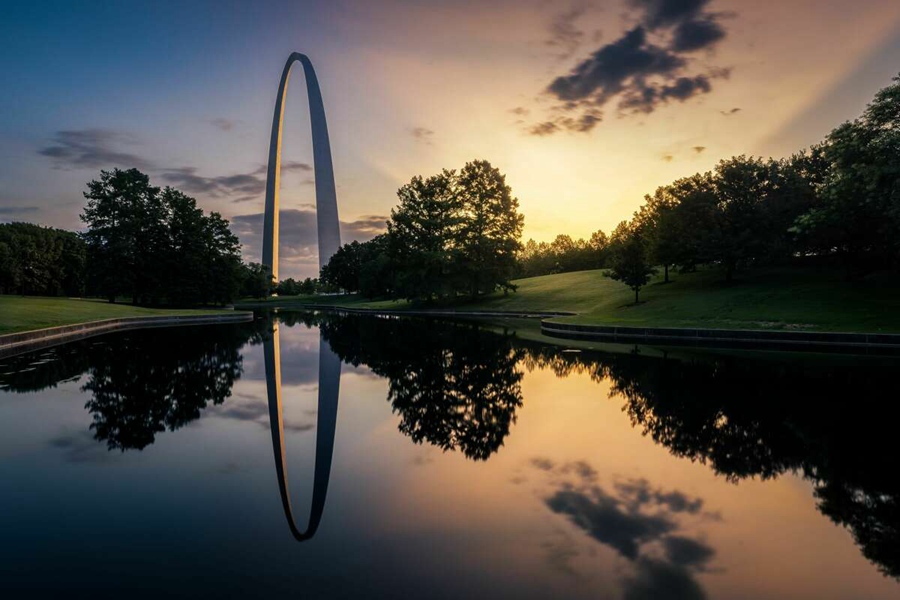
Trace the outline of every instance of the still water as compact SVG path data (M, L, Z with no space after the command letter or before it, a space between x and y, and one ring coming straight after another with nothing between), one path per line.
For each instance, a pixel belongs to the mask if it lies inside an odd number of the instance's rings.
M525 341L499 328L422 320L290 313L248 324L147 330L106 335L0 361L0 598L38 597L571 598L770 598L813 599L900 598L900 477L896 469L897 427L889 409L899 398L898 361L832 356L689 352L619 346L589 352Z

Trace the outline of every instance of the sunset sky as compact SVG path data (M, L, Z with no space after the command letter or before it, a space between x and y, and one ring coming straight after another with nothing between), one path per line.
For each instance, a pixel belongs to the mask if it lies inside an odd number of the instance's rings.
M329 123L344 242L377 234L396 202L396 189L416 174L426 175L482 157L504 171L525 216L525 238L550 241L558 232L585 238L597 229L610 230L639 206L644 194L679 177L712 168L719 159L739 154L782 157L816 142L840 122L857 116L874 94L900 72L900 2L886 0L795 0L752 2L735 0L455 1L372 0L155 2L4 2L0 28L0 221L26 221L79 230L85 184L103 169L137 167L149 174L154 185L174 185L231 220L250 260L259 260L266 155L277 85L286 57L294 50L309 55L318 73ZM314 276L317 266L309 126L302 73L295 68L284 116L281 277Z

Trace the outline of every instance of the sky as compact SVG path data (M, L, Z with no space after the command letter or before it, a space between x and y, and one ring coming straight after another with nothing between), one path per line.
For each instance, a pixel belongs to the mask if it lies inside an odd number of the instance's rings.
M158 186L171 185L197 198L199 206L229 218L249 260L259 260L266 161L275 97L285 59L295 50L311 57L322 89L330 132L343 241L366 240L383 230L399 187L413 178L485 158L505 173L525 217L524 238L550 242L559 233L585 238L598 228L608 232L640 206L644 195L680 177L712 169L719 160L735 155L785 157L821 140L835 125L859 115L868 101L900 71L900 3L889 0L791 0L756 2L736 0L448 0L142 1L18 2L3 0L0 31L0 221L26 221L78 231L86 184L103 169L138 167ZM287 98L282 152L281 277L316 276L317 264L312 157L307 103L301 70L295 68Z

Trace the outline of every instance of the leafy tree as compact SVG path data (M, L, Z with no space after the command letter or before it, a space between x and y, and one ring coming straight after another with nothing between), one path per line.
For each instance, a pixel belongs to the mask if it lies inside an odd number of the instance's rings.
M456 239L461 219L461 201L456 189L457 179L455 172L445 170L441 173L424 179L418 175L398 190L399 204L392 212L388 227L391 255L400 267L397 274L396 292L399 296L410 300L419 298L428 300L451 295L455 288L453 279L453 244Z
M639 303L639 292L642 287L647 284L656 270L649 262L646 242L643 238L640 231L630 226L628 222L623 221L617 226L612 235L610 258L610 269L604 273L607 277L624 283L635 292L635 304Z
M164 191L150 185L148 176L135 169L125 170L101 171L100 180L88 182L87 204L81 217L88 227L84 237L87 248L90 281L93 290L113 302L118 295L129 294L135 304L158 304L164 300L171 304L227 303L236 296L242 286L240 243L229 227L228 221L215 212L205 215L194 199L168 186Z
M824 175L820 203L797 219L795 231L818 252L837 255L843 260L850 276L859 276L880 266L900 264L900 76L892 84L879 92L860 118L840 125L829 134L821 150L828 165Z
M516 254L521 248L520 240L525 218L518 212L518 200L514 197L502 173L485 160L476 160L466 164L460 171L456 187L459 195L458 209L461 213L453 245L455 257L466 291L473 298L480 294L493 292L497 288L507 291L516 289L510 282L515 268Z
M243 266L242 271L242 275L241 296L250 297L260 299L266 298L272 294L273 284L271 271L268 267L258 263L251 262Z
M84 236L87 245L89 266L94 287L113 303L118 295L130 294L133 304L149 303L151 291L158 300L158 281L167 266L163 260L166 235L164 223L165 211L158 189L150 185L149 177L136 169L114 171L101 171L100 179L88 182L88 191L83 194L88 202L81 216L88 229Z
M0 293L18 293L24 295L55 295L81 296L84 290L85 244L76 233L27 223L16 223L0 224Z
M360 242L354 241L347 244L342 245L321 269L320 280L326 283L351 293L357 292L359 288L360 273L362 252Z

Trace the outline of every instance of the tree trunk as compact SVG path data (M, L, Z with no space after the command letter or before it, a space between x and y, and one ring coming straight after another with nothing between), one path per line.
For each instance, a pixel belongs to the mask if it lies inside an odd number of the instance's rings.
M635 304L636 306L639 302L639 288L635 288Z
M669 283L669 265L665 263L664 268L664 283Z

